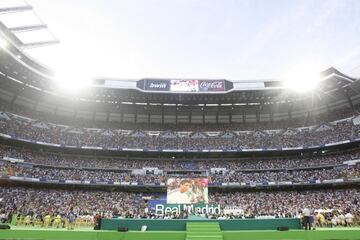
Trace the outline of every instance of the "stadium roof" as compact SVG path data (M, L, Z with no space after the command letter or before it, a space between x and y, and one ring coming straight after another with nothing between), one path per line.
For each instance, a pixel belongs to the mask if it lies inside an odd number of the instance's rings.
M35 108L42 105L47 105L46 110L52 112L62 108L71 112L86 111L96 115L96 112L104 112L108 114L121 110L133 114L163 114L167 111L174 113L184 111L191 116L198 114L204 116L205 112L228 115L233 114L262 114L298 112L305 114L309 111L323 111L328 108L338 108L360 103L360 81L344 74L332 67L327 69L319 74L319 81L315 91L304 93L299 93L289 90L280 79L254 80L199 79L148 78L138 79L95 78L90 84L83 86L75 92L70 91L75 85L78 76L71 73L61 76L61 80L67 80L70 89L60 89L53 70L35 60L24 52L24 44L14 32L31 30L45 27L43 23L37 24L14 26L7 26L0 21L0 66L1 78L0 85L1 97L8 102L28 106ZM222 82L223 86L209 91L204 89L193 92L186 90L171 91L170 87L164 91L156 91L150 88L146 88L146 84L163 83L166 87L174 81L180 80L185 84L195 80L199 86L201 82L208 84L212 82ZM299 71L294 77L299 82L308 78ZM32 10L28 6L25 10Z
M0 17L1 27L2 31L6 31L7 37L20 48L24 50L31 48L46 46L59 43L59 41L44 22L40 18L34 10L32 6L25 1L13 1L10 5L10 3L4 5L0 4Z

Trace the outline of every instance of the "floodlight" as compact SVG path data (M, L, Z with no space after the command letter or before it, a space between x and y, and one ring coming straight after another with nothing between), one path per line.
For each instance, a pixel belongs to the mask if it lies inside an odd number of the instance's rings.
M301 92L302 93L310 91L315 90L318 85L318 84L321 79L320 74L316 71L314 71L314 68L308 67L304 67L296 69L287 72L283 77L283 87L288 88L297 92Z
M314 90L317 86L320 80L320 79L319 75L311 74L296 74L298 75L289 76L288 78L284 79L284 85L285 87L293 90L299 92L305 92Z
M75 72L69 71L59 71L61 72L57 72L54 79L60 91L67 93L72 93L80 91L80 90L88 84L90 79L85 76L82 75Z

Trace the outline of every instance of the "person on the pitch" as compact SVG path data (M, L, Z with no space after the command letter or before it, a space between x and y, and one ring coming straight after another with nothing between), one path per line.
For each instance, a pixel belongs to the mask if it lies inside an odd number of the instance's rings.
M308 208L306 207L303 209L304 223L305 230L311 230L312 221L311 216L312 218L311 214L311 210Z
M71 206L70 210L67 215L68 224L68 228L66 229L70 230L73 230L74 228L76 217L75 213L74 212L72 207Z

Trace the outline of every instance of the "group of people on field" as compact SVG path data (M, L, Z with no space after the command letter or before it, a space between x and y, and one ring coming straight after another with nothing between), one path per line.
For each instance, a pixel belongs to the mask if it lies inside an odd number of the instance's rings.
M16 219L15 224L19 226L39 226L47 228L49 227L60 228L66 228L70 230L73 230L75 226L78 219L77 215L74 211L72 207L71 206L66 214L54 213L49 212L44 214L36 213L32 213L34 214L29 213L26 215L18 214L20 215L10 216L11 218L15 217ZM89 220L89 218L84 218L82 215L79 220ZM86 221L83 222L86 223Z
M302 222L302 224L305 230L309 230L313 229L314 230L318 227L335 227L340 226L347 227L351 227L353 226L355 222L354 221L355 217L349 210L345 213L341 211L337 211L335 210L333 211L329 210L325 211L321 210L322 211L318 210L313 211L309 208L305 208L301 211L300 215Z

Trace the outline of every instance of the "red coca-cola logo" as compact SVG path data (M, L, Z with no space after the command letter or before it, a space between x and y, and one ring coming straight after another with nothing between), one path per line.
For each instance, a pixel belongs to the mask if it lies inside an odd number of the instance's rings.
M222 81L201 81L199 85L199 87L200 91L224 91L224 82Z

